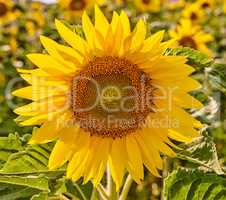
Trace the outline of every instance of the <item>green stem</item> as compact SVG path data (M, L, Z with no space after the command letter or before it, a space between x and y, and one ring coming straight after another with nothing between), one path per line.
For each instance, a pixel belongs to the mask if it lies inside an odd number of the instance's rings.
M126 200L131 186L133 182L132 176L130 175L128 175L125 182L123 189L119 198L119 200Z
M116 187L111 175L109 166L108 165L107 172L107 184L108 192L110 200L117 200L117 196Z
M79 185L75 184L74 185L80 194L83 200L87 200L86 196L85 195L81 189L80 189Z
M98 196L98 192L96 188L93 188L92 195L91 196L91 200L98 200L99 199Z
M99 184L96 189L97 189L97 190L101 196L102 199L105 200L110 200L110 199L104 187L100 184Z

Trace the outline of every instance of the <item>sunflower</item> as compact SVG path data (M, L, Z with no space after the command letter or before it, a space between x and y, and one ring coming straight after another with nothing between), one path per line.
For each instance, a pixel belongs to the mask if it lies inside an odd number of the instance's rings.
M39 34L40 30L45 24L44 6L45 5L39 2L32 2L30 6L30 11L27 15L27 18L25 23L25 27L29 36L32 37Z
M174 10L178 8L183 8L185 5L185 1L183 0L165 0L163 1L163 5L164 5L171 10Z
M10 22L16 18L18 13L17 12L13 12L13 1L11 0L0 0L0 25L3 24L9 23Z
M197 2L199 5L201 9L212 9L213 8L215 4L215 0L198 0Z
M188 4L186 5L184 10L182 12L182 17L185 18L190 19L194 25L195 24L202 22L205 16L203 9L200 9L200 5L198 3L194 3L192 4Z
M161 6L161 0L134 0L134 3L137 9L142 12L149 12L147 11L154 12L158 12L160 10Z
M161 42L165 31L158 32L146 38L146 24L141 18L132 31L128 17L123 10L120 14L114 13L110 24L99 8L95 6L95 26L85 11L82 17L82 23L85 39L76 34L57 19L55 23L60 36L71 46L64 46L42 35L40 39L48 54L29 54L28 57L38 68L31 70L19 69L21 76L31 85L17 90L12 95L32 100L33 102L13 110L20 116L20 124L24 126L37 125L42 126L33 132L30 144L38 144L57 140L50 156L48 165L51 170L58 168L68 161L67 172L67 177L75 181L82 177L85 184L90 179L96 187L101 180L108 163L114 181L119 190L125 172L128 171L136 182L140 183L144 175L143 165L155 176L160 176L159 172L163 167L163 162L160 156L160 152L170 156L176 155L170 146L176 147L169 138L183 142L192 141L194 137L199 136L198 128L202 127L201 123L184 110L190 108L201 108L202 104L188 93L193 90L199 88L200 84L188 76L195 70L190 66L186 64L187 59L183 56L167 56L163 53L174 41Z
M44 4L43 4L39 2L32 2L31 5L31 12L29 16L31 20L35 22L38 27L40 27L44 26L45 22L45 17L43 13L44 13Z
M119 6L125 5L127 0L114 0L114 3Z
M62 8L65 9L65 17L68 19L72 18L76 16L81 16L84 11L86 10L90 10L94 7L95 3L98 3L97 0L59 0L59 3Z
M207 48L206 43L213 41L214 39L211 34L206 33L202 30L200 26L196 25L192 25L192 24L191 20L186 19L182 19L181 18L179 26L178 24L175 30L173 30L169 31L170 36L178 41L179 45L186 47L189 47L200 51L210 56L210 57L213 55L211 51Z

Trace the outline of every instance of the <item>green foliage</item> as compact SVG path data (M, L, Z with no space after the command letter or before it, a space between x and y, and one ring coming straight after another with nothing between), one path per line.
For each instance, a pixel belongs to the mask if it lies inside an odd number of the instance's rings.
M210 82L213 88L213 89L218 90L225 94L226 94L226 64L214 64L213 68L210 70L209 75Z
M5 172L6 173L29 173L48 170L47 169L48 160L51 150L51 144L46 144L42 145L31 145L27 146L24 150L16 153L11 154L9 158L4 166L1 171Z
M200 171L196 169L180 169L173 171L165 180L164 185L165 183L164 192L164 198L167 200L222 200L226 199L226 178L222 176L217 175L213 173L206 173L202 171Z
M8 137L0 137L0 169L8 159L8 158L11 154L19 151L23 149L21 141L19 140L17 135L11 134L9 134Z
M206 55L202 53L199 51L186 47L182 48L180 48L168 49L166 50L165 55L175 55L186 56L188 60L188 64L189 64L196 68L198 71L210 66L213 64L213 60Z
M71 196L75 197L82 200L87 200L91 198L93 188L91 182L81 186L81 181L77 183L68 180L64 178L65 174L65 169L61 168L57 170L53 171L49 171L47 166L50 153L53 147L53 143L51 143L40 145L28 145L26 144L30 136L31 135L26 135L21 138L16 134L9 134L9 137L0 137L0 159L2 167L0 171L0 199L9 200L27 198L35 200L41 200L51 196L54 197L61 196L65 194Z
M203 136L195 140L190 143L186 143L181 145L182 150L178 151L177 154L179 158L187 161L191 163L195 165L195 167L201 169L205 171L210 171L214 172L218 174L223 174L218 158L216 147L212 137L208 136L205 132L205 136Z

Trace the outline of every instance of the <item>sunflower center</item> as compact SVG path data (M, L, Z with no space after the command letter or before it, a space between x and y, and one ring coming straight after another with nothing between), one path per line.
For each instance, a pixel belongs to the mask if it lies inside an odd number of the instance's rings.
M202 4L202 8L205 8L203 9L208 8L210 7L210 4L207 2L205 2Z
M150 0L143 0L141 1L145 4L148 4L152 1Z
M8 10L6 5L5 4L0 2L0 16L4 16L6 14Z
M196 43L192 37L186 36L188 37L183 37L179 42L179 44L185 47L189 47L195 49L197 49L197 47Z
M85 0L71 0L70 5L69 3L69 8L74 11L79 10L81 10L85 8L86 4Z
M80 73L73 78L72 88L71 103L74 114L74 122L79 124L82 129L91 133L91 135L97 135L103 137L113 137L111 138L121 137L136 131L144 122L147 116L152 110L150 105L152 105L152 101L150 97L152 96L152 87L150 78L134 64L127 60L116 57L107 56L105 57L97 57L92 61L88 63Z
M194 12L192 12L190 16L190 19L193 20L197 20L198 18L197 14Z

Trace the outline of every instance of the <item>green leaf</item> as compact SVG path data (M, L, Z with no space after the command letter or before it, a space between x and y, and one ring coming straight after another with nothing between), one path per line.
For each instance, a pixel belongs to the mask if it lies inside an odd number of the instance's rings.
M92 194L93 188L92 184L90 182L84 185L80 182L81 183L77 182L73 182L69 180L66 180L65 186L66 184L67 191L76 197L80 200L86 200L90 199Z
M219 90L225 94L226 94L226 64L215 64L214 63L213 68L210 69L209 76L209 80L211 84L211 85L214 89Z
M31 200L47 200L48 198L48 194L43 192L42 193L36 194L31 197Z
M1 170L2 172L7 173L28 173L46 171L49 169L47 167L48 163L48 159L52 148L52 144L44 144L42 145L29 145L25 150L12 154L9 158L4 166Z
M6 200L21 199L27 197L29 197L35 194L42 192L42 191L49 192L48 181L49 180L45 177L37 176L17 176L7 175L1 174L0 179L0 199L2 200Z
M17 152L23 149L21 142L18 136L14 134L9 134L8 137L0 137L0 167L2 167L6 161L7 161L9 156L13 153Z
M0 196L1 200L7 200L22 199L31 197L31 196L36 194L40 192L39 190L27 187L17 186L10 186L10 187L6 185L0 184Z
M195 170L184 169L180 169L172 172L164 181L164 188L163 193L164 199L169 200L225 200L226 198L226 178L222 176L217 175L213 173L204 173L203 171Z
M213 60L206 55L196 50L186 47L182 48L180 48L168 49L166 50L165 55L175 55L186 56L188 60L188 64L196 68L196 70L202 70L203 68L211 66L213 64Z
M0 179L0 183L10 184L15 185L28 187L40 190L48 191L49 190L48 186L48 182L47 178L43 177L33 176L19 176L5 175L1 174Z
M212 137L211 137L207 135L200 137L195 140L194 141L189 143L183 144L181 146L183 150L178 151L177 154L180 159L183 159L188 161L197 165L198 168L207 171L213 171L218 174L223 174L223 172L219 163L218 159L217 152L214 141L213 141Z
M82 184L82 182L81 181L75 182L72 181L64 178L60 179L59 178L57 182L55 185L55 194L57 195L64 194L68 194L71 196L76 197L76 199L83 200L87 200L91 199L92 194L93 190L93 187L91 183L90 182L86 184Z

